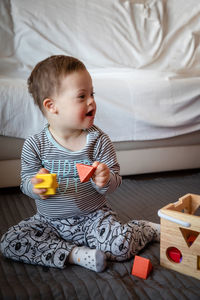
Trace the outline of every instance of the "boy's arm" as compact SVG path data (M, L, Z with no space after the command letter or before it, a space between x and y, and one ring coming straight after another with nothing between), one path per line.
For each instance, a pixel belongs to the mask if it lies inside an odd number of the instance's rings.
M33 191L33 185L31 182L31 180L38 172L43 166L40 157L39 152L37 148L36 144L32 138L28 138L30 139L26 140L23 146L21 157L21 183L20 187L23 193L30 197L34 199L41 199L39 195L36 195Z
M116 153L113 145L109 137L105 134L103 134L99 140L98 142L95 160L97 162L99 162L99 164L97 163L97 169L93 177L91 180L93 186L99 193L103 194L108 193L112 193L121 183L122 179L120 175L119 176L120 168L120 167L117 161ZM105 175L108 180L103 187L98 185L97 177L95 181L95 176L97 176L98 170L98 169L102 168L102 173L105 172ZM107 177L106 165L109 171L109 175ZM101 176L101 174L98 175Z

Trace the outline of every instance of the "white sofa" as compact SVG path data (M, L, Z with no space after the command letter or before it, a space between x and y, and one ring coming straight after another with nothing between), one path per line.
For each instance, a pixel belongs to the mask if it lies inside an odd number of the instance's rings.
M91 1L71 0L48 1L12 0L1 0L0 5L0 143L0 187L15 186L20 184L20 152L25 138L41 129L46 121L36 107L27 91L26 80L31 70L36 63L50 55L61 54L76 56L84 62L92 75L98 109L96 119L96 124L109 134L116 148L122 175L127 175L195 168L200 168L200 40L199 36L200 28L200 3L195 0L184 1L168 0L95 0Z

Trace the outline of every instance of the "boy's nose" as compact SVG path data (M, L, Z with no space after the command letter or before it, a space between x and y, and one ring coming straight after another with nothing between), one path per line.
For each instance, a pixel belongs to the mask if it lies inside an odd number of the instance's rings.
M89 97L87 103L88 101L88 105L92 104L94 101L94 97L91 96Z

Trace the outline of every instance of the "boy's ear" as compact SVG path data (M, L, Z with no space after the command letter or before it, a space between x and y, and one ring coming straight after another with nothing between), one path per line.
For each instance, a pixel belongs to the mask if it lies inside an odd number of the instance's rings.
M49 112L55 114L57 111L55 103L53 99L47 98L45 100L44 98L43 105L44 109Z

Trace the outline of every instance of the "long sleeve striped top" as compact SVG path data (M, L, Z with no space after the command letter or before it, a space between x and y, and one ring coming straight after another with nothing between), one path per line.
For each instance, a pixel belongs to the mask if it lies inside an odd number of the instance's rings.
M117 160L115 151L112 143L108 136L95 126L87 130L87 141L85 146L82 150L73 152L61 146L52 136L47 126L39 133L27 139L24 144L21 159L21 191L35 200L38 213L49 218L65 218L80 215L85 215L102 207L106 202L106 194L114 191L121 184L121 176L118 174L120 169ZM85 183L81 183L76 168L76 163L81 163L91 165L95 160L106 164L110 170L110 179L105 187L100 188L91 180ZM51 173L56 173L59 186L56 191L56 194L50 196L44 200L42 199L32 191L33 187L30 179L43 167Z

